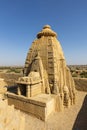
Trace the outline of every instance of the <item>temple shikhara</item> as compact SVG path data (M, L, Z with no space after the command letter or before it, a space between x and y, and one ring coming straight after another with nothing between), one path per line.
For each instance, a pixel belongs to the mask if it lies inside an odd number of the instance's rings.
M53 31L49 25L45 25L41 31L37 34L37 38L33 41L31 46L27 54L26 61L25 59L25 64L23 72L23 77L20 77L17 82L18 88L18 94L10 94L12 93L7 94L9 104L14 104L16 108L23 110L30 113L43 120L46 120L50 114L51 113L57 110L58 111L65 109L63 108L65 107L69 107L74 104L75 104L75 86L74 81L71 75L69 68L67 67L65 59L62 48L59 41L57 39L57 34Z

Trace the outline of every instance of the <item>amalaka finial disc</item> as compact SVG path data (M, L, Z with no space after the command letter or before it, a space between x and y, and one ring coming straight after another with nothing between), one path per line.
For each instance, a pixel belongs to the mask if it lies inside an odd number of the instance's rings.
M57 34L52 30L50 25L45 25L42 30L42 31L37 34L37 38L41 38L43 36L48 36L57 37Z
M42 28L44 29L47 28L51 29L51 26L50 25L46 25Z

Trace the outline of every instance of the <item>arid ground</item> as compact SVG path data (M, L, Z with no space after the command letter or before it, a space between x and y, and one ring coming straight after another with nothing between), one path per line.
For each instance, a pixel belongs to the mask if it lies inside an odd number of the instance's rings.
M37 118L30 115L24 113L26 122L25 125L25 130L87 130L87 92L85 92L77 91L77 95L76 104L73 106L69 108L64 110L63 112L59 112L51 114L46 122L44 122L38 119Z

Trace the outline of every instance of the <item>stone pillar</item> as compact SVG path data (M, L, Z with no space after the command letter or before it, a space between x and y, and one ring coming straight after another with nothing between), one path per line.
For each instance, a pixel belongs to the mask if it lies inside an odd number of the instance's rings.
M46 83L47 85L46 93L49 94L51 93L49 85L48 78Z
M30 85L27 85L26 88L26 97L29 97L27 98L31 97L30 89Z
M18 85L18 93L17 91L18 95L21 95L20 85L19 87Z

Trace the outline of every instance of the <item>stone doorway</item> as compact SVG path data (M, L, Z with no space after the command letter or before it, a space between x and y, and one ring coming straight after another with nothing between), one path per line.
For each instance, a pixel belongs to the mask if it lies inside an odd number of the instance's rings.
M21 95L26 96L26 86L27 85L23 84L21 86L20 84L20 89Z

